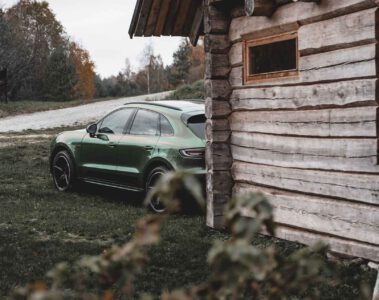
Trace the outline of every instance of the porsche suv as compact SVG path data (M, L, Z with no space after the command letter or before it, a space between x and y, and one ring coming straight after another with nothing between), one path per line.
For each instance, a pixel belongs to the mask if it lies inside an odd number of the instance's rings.
M205 123L204 104L188 101L155 101L153 102L137 102L127 103L123 106L111 112L96 123L89 125L87 129L64 132L60 134L52 141L50 161L51 172L55 186L58 190L63 192L71 190L79 181L133 191L146 191L153 188L160 176L171 170L185 170L191 172L203 182L205 181ZM164 208L158 199L152 199L150 205L155 212L162 212Z

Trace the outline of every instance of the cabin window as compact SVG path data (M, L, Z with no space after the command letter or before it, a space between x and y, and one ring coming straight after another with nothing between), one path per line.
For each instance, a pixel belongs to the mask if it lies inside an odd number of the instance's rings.
M297 32L290 33L265 38L245 41L244 58L244 80L245 84L248 84L271 80L275 78L283 78L294 77L298 75L298 63L299 59L298 44L298 39Z

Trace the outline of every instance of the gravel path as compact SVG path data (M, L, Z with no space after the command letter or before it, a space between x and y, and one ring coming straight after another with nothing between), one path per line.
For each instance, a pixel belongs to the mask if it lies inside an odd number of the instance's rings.
M29 129L36 130L60 127L63 126L86 125L93 121L97 120L103 116L108 112L120 106L129 101L158 100L163 99L171 93L169 92L165 92L156 94L124 98L93 103L70 108L40 112L30 114L18 115L0 119L0 133L13 132L21 132Z

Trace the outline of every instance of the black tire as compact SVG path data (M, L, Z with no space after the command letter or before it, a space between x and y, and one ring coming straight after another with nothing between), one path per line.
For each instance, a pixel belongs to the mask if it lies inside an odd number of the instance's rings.
M162 166L159 166L150 171L149 175L148 173L147 179L145 184L145 188L146 194L148 194L150 190L154 188L158 181L159 181L160 177L167 173L169 171L166 167ZM149 203L149 209L156 213L164 213L166 209L165 208L158 197L153 197Z
M57 153L54 157L52 163L51 170L54 184L57 190L61 192L65 192L72 191L74 188L76 177L74 164L73 160L70 155L67 151L64 150Z

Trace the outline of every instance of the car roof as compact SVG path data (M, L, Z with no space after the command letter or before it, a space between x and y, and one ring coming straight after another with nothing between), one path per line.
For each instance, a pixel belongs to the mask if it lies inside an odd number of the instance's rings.
M189 100L183 101L177 100L155 101L145 101L133 102L135 101L128 102L124 104L125 106L130 105L136 106L139 107L152 107L172 110L183 113L196 112L202 112L205 110L205 106L204 101L200 99L195 101L195 99L193 100Z

